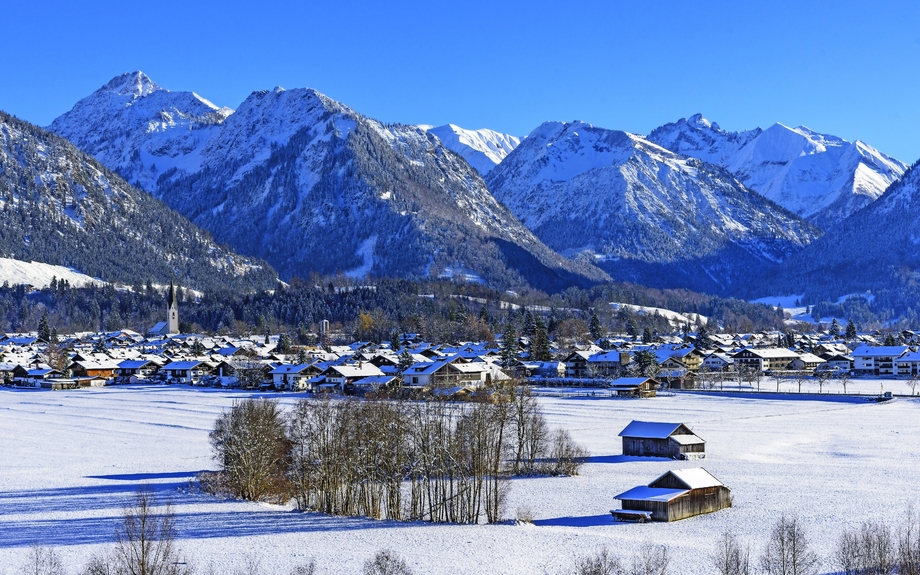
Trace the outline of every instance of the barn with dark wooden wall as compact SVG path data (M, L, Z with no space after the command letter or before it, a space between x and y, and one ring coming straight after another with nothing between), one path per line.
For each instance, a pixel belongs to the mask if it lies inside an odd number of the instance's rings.
M731 507L730 489L702 468L672 470L667 472L646 486L637 486L614 497L622 503L622 510L611 510L612 515L617 519L632 520L674 521Z
M633 421L618 434L622 439L622 455L652 457L665 457L677 459L700 459L705 458L705 441L693 433L685 424L679 423L649 422Z

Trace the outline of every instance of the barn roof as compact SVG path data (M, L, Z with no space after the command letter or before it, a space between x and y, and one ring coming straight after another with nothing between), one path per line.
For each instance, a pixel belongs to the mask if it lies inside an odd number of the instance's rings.
M657 439L664 439L668 437L683 425L679 423L649 422L637 421L634 420L618 434L622 437L652 438Z
M636 500L645 501L668 502L689 492L689 489L658 488L643 486L637 486L627 491L615 496L614 499L623 500Z
M724 484L714 477L709 472L702 468L688 468L690 469L672 470L667 472L648 485L652 486L670 474L680 481L689 489L699 489L711 487L724 487Z
M670 440L674 441L680 445L691 445L702 444L706 441L695 435L674 434L670 436Z

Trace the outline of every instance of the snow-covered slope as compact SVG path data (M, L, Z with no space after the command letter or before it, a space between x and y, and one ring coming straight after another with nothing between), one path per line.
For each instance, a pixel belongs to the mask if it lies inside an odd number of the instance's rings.
M757 129L740 132L728 132L698 114L653 130L648 139L672 151L714 163L726 168L747 186L795 213L822 227L829 227L878 198L888 186L902 175L907 166L858 140L852 143L837 137L818 133L804 127L791 128L778 123L765 130Z
M251 94L233 114L201 108L203 100L187 93L174 93L148 86L130 92L129 113L109 102L128 102L123 89L102 88L53 124L62 135L92 147L111 168L143 181L148 190L237 250L267 259L285 278L312 272L384 276L464 276L504 285L529 283L551 290L604 280L607 276L594 266L566 260L545 246L493 198L478 173L444 147L440 139L414 126L382 125L311 89L258 91ZM189 122L155 122L164 106ZM96 132L127 135L111 147L95 136ZM82 128L89 119L100 125L92 130ZM134 114L147 120L134 122ZM108 86L123 84L118 78Z
M106 283L71 268L57 265L52 265L39 262L29 262L8 258L0 258L0 283L7 282L11 285L26 284L41 289L49 286L53 279L66 280L72 287L82 287L88 285L102 286Z
M536 129L486 178L492 192L550 247L569 257L588 256L616 278L663 287L681 287L726 294L761 264L780 261L805 246L821 234L817 229L760 196L745 189L728 172L716 166L669 151L633 134L598 128L582 122L547 122Z
M438 137L448 149L463 156L471 166L477 170L483 177L505 158L511 151L520 144L520 138L507 134L503 134L489 129L469 130L452 124L437 127L419 126Z
M186 286L202 289L263 289L275 286L276 274L265 262L239 256L215 243L210 235L147 194L130 186L121 178L59 136L0 112L0 254L13 259L34 261L74 268L90 276L131 285L148 281L164 283L174 278Z

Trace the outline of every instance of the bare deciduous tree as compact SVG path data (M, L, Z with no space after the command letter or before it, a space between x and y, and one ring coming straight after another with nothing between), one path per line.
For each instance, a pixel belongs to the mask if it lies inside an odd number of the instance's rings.
M896 543L889 528L877 523L865 523L857 530L846 531L841 534L836 555L837 563L845 575L891 575L896 571L897 555Z
M598 554L578 559L575 564L575 575L625 575L625 571L622 564L621 560L604 548Z
M110 555L95 557L83 573L91 575L187 575L191 572L182 559L181 553L176 544L175 520L170 505L166 505L162 513L156 514L153 492L148 489L140 489L132 504L125 507L123 520L115 534L115 548Z
M913 509L909 509L907 513L898 538L898 553L899 575L920 575L920 521Z
M558 429L553 432L551 439L551 449L547 466L548 473L552 475L577 475L580 468L584 463L588 456L588 452L581 446L574 442L567 430L562 429Z
M782 516L775 526L763 554L760 559L761 568L765 575L816 575L819 563L819 558L813 551L797 518Z
M248 399L234 402L232 408L220 415L210 436L215 458L220 463L226 486L233 495L251 500L274 500L287 498L289 490L286 474L290 456L290 445L286 433L285 419L276 401L265 399Z
M365 575L413 575L413 572L406 561L390 550L384 550L377 552L372 559L367 560L364 564L362 573Z
M714 566L720 575L750 575L751 571L750 552L750 547L742 547L734 535L727 531L722 534L717 546L716 551L711 558Z
M20 571L21 575L65 575L65 570L59 556L53 549L37 545L31 548L27 558Z
M670 562L670 553L668 547L664 545L657 545L650 543L644 543L633 556L630 567L628 571L628 575L667 575Z

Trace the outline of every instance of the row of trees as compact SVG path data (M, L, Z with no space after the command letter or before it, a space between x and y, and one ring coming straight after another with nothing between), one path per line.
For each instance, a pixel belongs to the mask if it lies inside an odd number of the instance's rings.
M402 402L383 400L302 399L286 414L274 400L250 399L237 402L218 419L210 437L221 471L217 477L206 478L205 484L251 500L285 500L293 496L300 508L331 514L406 520L461 523L500 522L510 476L532 474L576 474L587 453L562 430L550 432L535 399L526 386L497 389L484 401L466 403L444 402Z
M847 575L920 575L920 521L912 512L908 511L899 530L895 531L886 525L875 522L867 522L856 528L845 530L840 536L831 561L838 574ZM709 558L712 572L722 575L751 575L755 573L766 575L817 575L821 570L822 560L815 551L800 520L792 516L782 516L774 526L759 557L753 558L750 546L742 543L736 535L730 532L723 532ZM667 546L646 543L627 562L605 549L596 554L576 560L575 571L576 575L667 575L672 572L670 552Z

